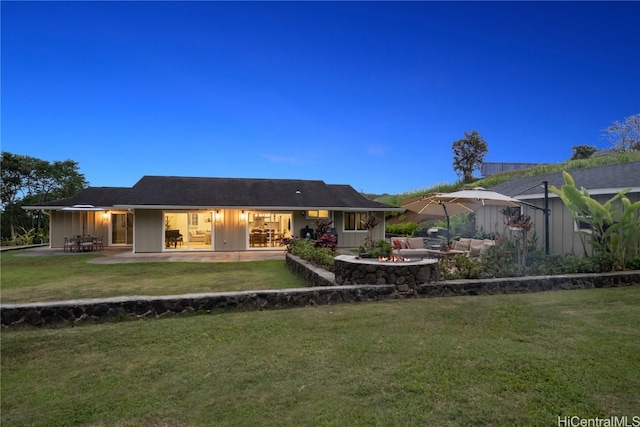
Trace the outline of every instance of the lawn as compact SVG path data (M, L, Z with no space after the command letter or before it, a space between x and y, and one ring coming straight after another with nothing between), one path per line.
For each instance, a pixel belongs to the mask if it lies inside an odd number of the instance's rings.
M49 301L82 298L96 298L127 295L169 295L190 293L290 288L304 287L305 283L286 267L284 259L277 260L235 263L171 262L158 262L102 265L86 263L89 259L101 256L93 254L75 254L71 256L56 256L26 257L14 252L0 253L0 261L2 269L0 277L1 299L3 303Z
M558 417L640 416L640 286L514 295L403 300L270 311L217 314L46 329L6 330L1 335L1 422L3 426L363 426L558 425Z

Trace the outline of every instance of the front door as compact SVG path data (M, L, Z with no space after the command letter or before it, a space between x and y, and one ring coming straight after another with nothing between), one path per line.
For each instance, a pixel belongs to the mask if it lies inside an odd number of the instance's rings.
M111 225L112 229L111 236L111 245L131 245L133 242L133 213L112 213L111 218Z

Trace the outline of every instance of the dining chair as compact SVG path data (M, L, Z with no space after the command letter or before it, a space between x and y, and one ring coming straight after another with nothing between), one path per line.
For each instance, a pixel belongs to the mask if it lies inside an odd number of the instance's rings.
M93 237L89 236L83 236L80 241L80 248L83 252L86 251L92 251L94 246L93 239Z
M104 249L103 242L103 237L102 235L98 237L94 237L93 242L94 250L102 250Z
M65 236L64 238L64 242L63 251L66 252L68 248L69 252L73 252L76 246L76 241Z

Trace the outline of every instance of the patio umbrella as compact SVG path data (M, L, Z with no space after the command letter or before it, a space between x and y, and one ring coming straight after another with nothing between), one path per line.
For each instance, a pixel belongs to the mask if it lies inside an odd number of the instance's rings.
M449 234L450 224L449 216L454 215L473 212L477 208L481 206L479 203L472 201L452 201L447 193L434 193L417 198L409 199L404 202L401 207L419 214L427 215L435 217L445 217L447 224L447 237L448 245L450 242Z
M450 243L449 234L450 223L449 216L464 213L472 212L483 206L520 206L521 201L496 192L479 187L471 190L462 190L451 193L436 193L422 197L417 200L411 199L402 205L403 208L424 214L431 214L435 216L445 216L447 221L448 243Z
M448 200L448 203L454 202L466 204L471 203L477 205L476 208L483 206L504 206L513 207L520 206L522 202L521 201L494 191L488 190L481 187L479 187L469 190L462 190L451 193L444 194Z

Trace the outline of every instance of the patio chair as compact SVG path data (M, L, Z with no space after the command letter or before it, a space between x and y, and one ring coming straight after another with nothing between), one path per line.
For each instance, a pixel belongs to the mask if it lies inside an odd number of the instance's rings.
M104 236L94 237L93 242L94 250L102 250L104 249L103 242L103 237Z
M83 251L83 252L88 251L92 251L94 247L93 237L89 236L83 236L79 241L79 249Z
M65 236L64 238L64 242L63 251L66 252L68 248L69 252L73 252L77 247L77 240L73 238L69 238Z

